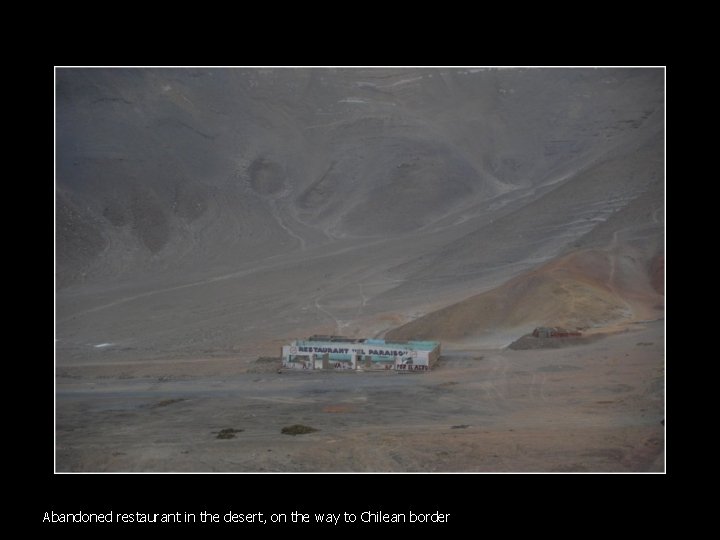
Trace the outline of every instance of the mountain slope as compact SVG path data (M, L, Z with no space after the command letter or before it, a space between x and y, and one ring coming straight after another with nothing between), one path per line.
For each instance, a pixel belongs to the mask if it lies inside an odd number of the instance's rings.
M650 69L487 69L58 69L57 78L56 262L59 357L86 359L218 354L274 347L284 339L315 332L372 335L495 288L559 259L568 276L555 269L504 291L516 306L492 304L499 315L462 330L462 335L553 317L583 325L632 318L654 302L638 275L647 265L653 292L663 290L663 71ZM550 309L552 290L567 289L566 298L587 299L588 313L560 306ZM612 275L585 276L583 257ZM625 271L625 256L637 259Z

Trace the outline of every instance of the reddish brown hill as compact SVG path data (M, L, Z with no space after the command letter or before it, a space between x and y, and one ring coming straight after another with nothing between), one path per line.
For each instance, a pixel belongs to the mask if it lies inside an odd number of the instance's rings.
M389 332L386 337L392 339L431 339L460 340L473 337L492 330L538 325L559 325L570 328L602 327L628 321L656 318L662 315L662 297L657 291L656 284L662 282L662 267L658 270L656 265L648 265L638 252L626 247L619 251L589 250L577 252L555 260L537 269L514 278L499 287L436 311Z

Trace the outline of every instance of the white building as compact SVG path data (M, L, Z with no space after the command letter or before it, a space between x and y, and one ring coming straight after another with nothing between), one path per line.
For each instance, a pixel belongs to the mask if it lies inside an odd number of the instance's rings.
M429 341L387 341L379 339L356 339L337 336L313 336L305 340L295 340L290 344L282 347L282 368L293 369L325 369L366 371L373 370L392 370L400 372L427 371L433 366L440 356L440 343Z

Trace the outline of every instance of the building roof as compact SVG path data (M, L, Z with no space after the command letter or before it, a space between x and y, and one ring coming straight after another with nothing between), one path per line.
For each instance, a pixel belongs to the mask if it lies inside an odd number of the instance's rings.
M347 338L340 336L320 336L316 335L304 340L297 340L296 344L301 346L308 345L317 345L322 342L335 344L342 343L354 344L361 343L370 346L383 346L391 348L399 348L413 350L431 351L441 344L439 342L431 341L387 341L383 339L367 339Z

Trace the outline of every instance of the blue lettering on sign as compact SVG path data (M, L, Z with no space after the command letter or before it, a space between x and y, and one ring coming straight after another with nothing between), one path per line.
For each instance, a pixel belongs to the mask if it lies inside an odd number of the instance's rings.
M336 354L347 354L350 350L346 348L318 347L308 347L302 346L304 347L297 347L300 352L329 353Z
M311 352L317 353L348 354L351 349L343 348L318 347L301 346L297 348L299 352L304 352L309 353Z
M410 354L411 351L405 350L392 350L374 349L352 348L321 347L307 346L297 346L298 352L307 353L332 354L349 354L350 352L362 355L369 355L391 357L401 357Z
M406 351L396 350L380 350L370 349L369 352L370 355L383 356L402 356L406 354Z

